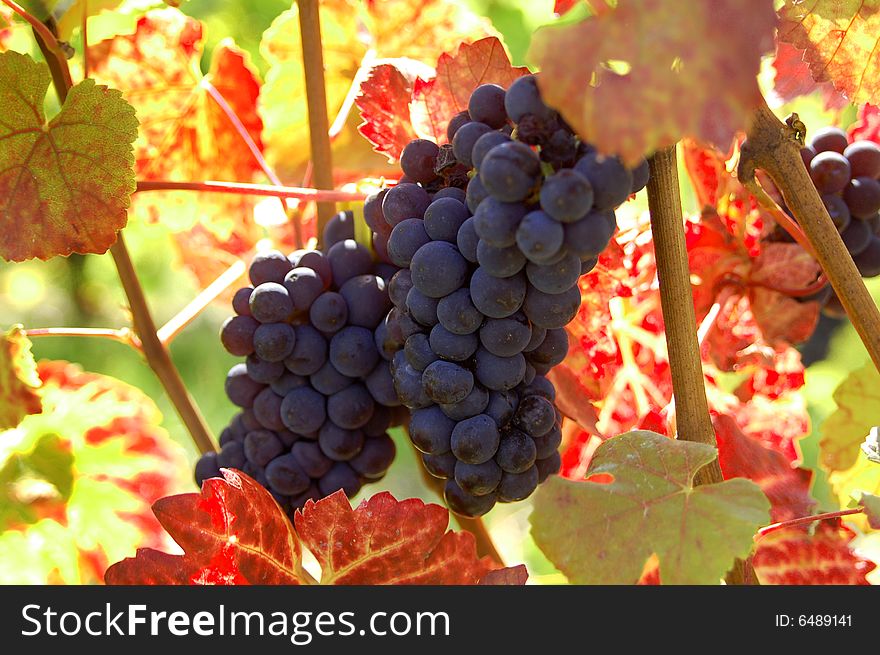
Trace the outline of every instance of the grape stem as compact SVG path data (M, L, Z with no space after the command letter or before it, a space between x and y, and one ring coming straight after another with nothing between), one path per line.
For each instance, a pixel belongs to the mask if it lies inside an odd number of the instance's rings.
M116 243L110 249L124 290L128 300L135 331L141 343L141 349L148 363L156 375L189 432L197 448L203 453L216 451L215 443L208 426L198 407L188 391L164 344L160 340L141 285L124 240L122 231L119 231ZM43 29L34 28L34 34L52 72L53 83L60 100L64 102L72 85L65 55L57 44L57 40L48 26L43 25ZM9 0L2 1L11 6Z
M761 528L756 535L754 540L757 540L769 533L781 529L803 525L807 525L817 521L830 519L862 513L865 508L860 507L797 518L786 521L775 523Z
M366 195L361 192L267 185L235 182L201 181L139 180L137 184L137 192L162 191L194 191L239 194L239 195L272 196L322 202L363 201Z
M333 175L328 113L326 99L323 54L318 0L298 0L298 7L309 125L312 172L315 186L319 189L333 189ZM320 245L324 227L336 211L332 201L319 201L317 205L317 233Z
M784 125L763 101L753 115L746 141L742 147L738 171L739 180L748 187L754 182L756 168L765 171L777 186L812 247L820 264L866 348L875 366L880 370L880 312L867 289L855 264L831 219L803 163L800 152L803 135L802 127L793 115Z
M470 518L453 515L455 519L461 528L471 533L475 537L477 552L480 556L488 556L503 568L504 561L499 553L489 532L481 518ZM417 465L420 471L425 486L443 499L443 481L431 475L424 467L421 462L421 453L413 446L413 450L418 461ZM409 432L404 428L407 440L409 440Z
M665 330L675 406L677 438L706 444L718 448L707 401L690 277L676 159L675 145L657 151L649 160L650 177L647 189ZM736 560L727 577L728 584L745 584L756 579L749 561ZM719 483L724 480L717 458L696 473L695 485Z

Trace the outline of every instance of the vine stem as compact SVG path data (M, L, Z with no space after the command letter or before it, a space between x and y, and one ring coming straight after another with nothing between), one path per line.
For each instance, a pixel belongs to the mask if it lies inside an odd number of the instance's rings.
M649 159L650 177L647 189L667 346L673 386L677 438L706 444L718 448L707 401L690 277L676 159L675 145L660 150ZM717 458L696 472L695 485L723 482L723 476ZM756 579L749 563L737 559L727 577L728 584L743 584Z
M117 241L110 249L129 303L135 330L142 341L142 349L149 364L159 379L184 424L187 428L200 452L204 453L216 451L213 438L205 420L188 391L164 344L160 340L142 288L129 254L122 232L119 232Z
M742 147L737 176L744 185L751 184L755 177L755 170L759 168L766 172L776 185L810 243L820 264L866 348L875 366L880 370L880 311L867 289L855 264L831 219L801 159L800 150L804 127L794 114L783 125L763 100L753 115L746 141Z
M142 288L124 239L121 229L115 244L110 248L132 315L135 331L140 340L143 354L162 385L200 452L204 453L217 451L208 425L187 389L165 346L160 340ZM72 85L65 55L58 46L54 34L44 25L51 41L46 41L42 31L34 27L35 35L42 51L53 55L46 58L51 71L54 85L62 103ZM50 42L55 42L55 49L51 47ZM66 71L66 76L58 71ZM2 0L8 4L10 0Z
M128 328L115 329L111 328L58 327L34 328L25 330L27 338L48 337L88 337L107 338L130 346L142 352L142 345L136 334Z
M455 515L450 512L461 528L471 533L475 537L477 551L480 556L487 556L503 567L504 561L499 553L489 532L481 518L468 518ZM443 481L431 475L419 461L417 464L426 487L442 498L443 494ZM421 460L421 453L413 446L417 460ZM406 436L409 441L408 431Z
M142 180L137 182L137 192L162 191L194 191L238 194L243 195L270 196L315 201L319 203L355 201L362 201L365 197L365 193L326 189L320 189L231 182L210 181L188 181Z
M781 529L803 525L807 525L816 521L837 518L850 515L862 513L865 508L860 507L849 509L836 511L798 518L765 526L759 530L755 538L756 540L771 532Z
M298 0L298 9L304 70L314 185L319 189L333 189L333 177L331 147L329 133L329 121L326 100L323 54L318 0ZM325 225L333 215L335 210L333 202L321 201L317 205L317 234L320 243Z

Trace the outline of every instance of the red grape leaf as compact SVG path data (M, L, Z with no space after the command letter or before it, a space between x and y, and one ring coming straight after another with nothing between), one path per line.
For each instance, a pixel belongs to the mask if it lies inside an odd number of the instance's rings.
M8 46L8 42L12 35L13 29L13 17L14 13L11 8L5 5L0 5L0 51L5 51Z
M578 378L567 367L555 367L546 375L556 388L556 406L564 415L573 420L583 429L592 434L600 434L597 424L598 418L595 408L589 400L589 392L583 386Z
M813 533L800 526L778 529L765 534L758 539L752 565L762 585L868 585L866 576L876 568L876 564L861 557L850 549L850 543L856 533L834 520L820 522Z
M825 82L818 85L813 78L808 65L804 60L804 51L798 49L787 43L779 41L777 45L776 55L772 64L775 72L774 92L784 101L789 102L801 96L812 94L818 90L823 96L826 109L839 109L845 107L848 103L847 99L836 90L832 84Z
M3 205L0 221L6 225L15 225L16 229L4 229L0 235L0 256L13 262L36 257L43 259L73 253L104 253L116 240L116 234L126 223L130 196L135 188L131 144L137 135L137 120L133 109L116 91L86 79L72 88L59 113L47 124L42 105L51 79L48 67L26 55L11 51L0 54L0 114L7 118L0 128L0 195Z
M477 558L474 537L469 533L446 532L449 511L437 505L427 505L416 498L399 502L386 492L377 494L354 509L341 491L316 502L310 501L295 517L296 531L268 491L242 472L223 469L223 477L204 481L201 494L186 494L165 498L154 504L154 512L168 532L184 550L184 555L171 555L141 548L136 555L110 567L104 577L108 584L298 584L315 582L302 570L301 553L303 546L312 551L322 568L321 584L475 584L483 580L489 584L523 584L522 571L505 569L486 578L493 566L491 560Z
M372 67L369 75L361 85L359 94L355 100L363 121L358 127L359 132L373 145L376 152L387 154L390 160L396 160L408 142L418 137L412 125L409 107L412 97L413 85L418 76L409 60L392 60Z
M579 0L554 0L554 13L561 16L566 13L578 4Z
M546 102L557 109L578 132L602 151L619 154L625 161L635 164L643 155L689 135L718 144L728 144L736 131L747 126L750 114L761 98L756 79L762 55L773 47L774 14L771 3L764 0L720 0L710 3L682 3L675 0L631 0L618 3L616 8L573 24L545 26L534 35L529 55L543 71L538 83Z
M855 463L860 451L860 445L880 419L880 374L871 363L853 372L838 386L833 395L838 409L823 422L821 429L821 459L824 466L833 471L840 471L851 468Z
M809 469L793 467L785 456L777 451L769 449L753 438L746 436L731 417L723 415L715 417L714 423L719 454L719 462L725 479L741 477L751 480L760 486L771 504L771 520L775 523L809 515L815 503L809 492L813 474Z
M185 181L209 179L227 181L250 182L261 169L253 153L207 86L213 85L240 121L257 149L261 148L262 123L256 107L261 85L247 55L226 39L214 49L209 73L203 76L199 69L203 50L202 24L174 9L169 8L149 12L139 19L135 32L103 41L90 47L90 60L94 77L119 87L135 107L142 122L139 137L135 144L138 179ZM139 217L166 225L174 231L184 231L199 223L224 240L240 228L240 224L250 220L254 202L246 197L227 194L149 192L136 196L134 208Z
M859 108L856 122L851 125L848 131L850 141L861 140L870 140L880 144L880 105L866 103Z
M675 440L645 430L610 438L598 447L588 469L586 482L552 477L536 491L531 519L533 538L544 553L574 584L633 584L638 581L651 554L658 554L661 574L666 584L717 584L736 558L748 556L755 531L768 521L769 502L757 485L741 478L695 488L693 479L697 471L716 458L716 449L704 444ZM588 478L601 474L614 478L610 483L595 483Z
M0 334L0 430L16 427L25 416L40 413L42 406L39 391L41 384L31 350L31 344L21 326L14 326L4 334Z
M43 413L28 416L13 430L0 434L4 446L0 459L0 558L0 583L51 583L90 584L100 580L108 563L119 559L139 545L163 547L170 543L149 509L150 503L189 482L191 474L183 451L160 426L162 418L154 403L139 390L112 378L86 372L67 362L41 362L37 368L42 382ZM35 549L34 543L47 544Z
M786 0L779 12L780 21L778 39L806 52L803 56L816 82L830 82L853 103L877 102L877 93L880 88L880 58L876 57L880 32L880 0L849 0L842 2L835 0Z
M322 568L321 584L476 584L493 567L490 559L477 557L474 538L467 532L447 532L448 511L437 505L424 503L418 499L395 500L391 494L383 492L373 496L353 509L344 494L336 493L316 503L309 501L294 517L296 528L304 545L314 554Z
M487 37L472 43L462 43L455 54L444 52L437 61L435 78L428 80L418 79L414 85L411 113L414 127L417 133L438 143L446 143L446 130L449 120L457 113L467 109L470 95L478 85L492 83L507 88L513 81L529 72L526 67L513 67L501 41L495 37Z
M353 3L348 0L324 0L320 5L327 104L331 120L343 106L365 58L405 57L424 62L434 62L441 52L452 49L463 40L478 39L494 33L489 23L457 3L444 0L389 0ZM260 50L269 67L260 101L260 112L265 124L264 136L267 146L267 156L282 175L301 180L304 166L309 159L308 130L300 35L297 4L293 2L292 8L279 16L264 34ZM357 134L357 122L353 115L333 143L334 168L366 175L399 175L399 171L389 167L386 158L373 153L369 143Z

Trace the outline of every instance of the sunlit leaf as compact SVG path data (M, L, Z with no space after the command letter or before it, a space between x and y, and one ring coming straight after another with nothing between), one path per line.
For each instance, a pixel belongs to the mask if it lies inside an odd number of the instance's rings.
M880 58L876 57L880 35L880 0L786 0L779 11L780 21L778 39L806 52L803 56L817 82L830 82L853 103L878 102L877 92L880 87Z
M850 127L848 131L849 135L851 141L860 140L870 140L880 144L880 105L866 103L859 108L857 119Z
M861 503L864 508L864 512L869 525L873 529L880 530L880 497L866 493L861 496Z
M4 334L0 334L0 430L15 427L26 415L39 413L41 409L39 390L41 384L31 350L30 342L20 326L15 326Z
M4 229L0 235L0 257L15 261L36 257L43 259L73 253L103 253L115 242L117 231L125 225L130 198L135 186L131 145L136 136L137 122L133 109L116 91L86 79L72 88L59 113L47 124L42 105L50 82L49 68L25 55L10 51L0 54L0 113L5 117L0 130L0 196L5 200L0 219L5 226L14 225L16 229Z
M531 521L533 538L544 553L575 584L633 584L639 580L648 557L657 553L662 580L668 584L717 584L736 558L748 556L755 531L769 520L769 502L756 484L740 478L695 488L693 481L696 472L717 457L715 449L705 444L673 440L651 432L639 431L612 438L598 447L587 472L587 482L550 478L536 493ZM590 476L611 477L607 483L589 481Z
M834 472L850 468L859 456L859 447L874 426L880 424L880 375L873 364L869 363L861 368L850 373L834 392L834 399L838 409L826 419L821 428L822 437L820 442L822 463Z
M829 476L829 482L842 507L854 506L860 502L864 494L880 496L880 467L877 463L870 460L864 452L860 452L853 465L849 469L833 471ZM867 528L867 518L859 515L847 516L847 520L862 528Z
M761 98L756 79L762 55L772 49L775 18L770 0L720 0L715 2L683 3L673 0L621 0L614 9L572 24L544 27L534 35L529 57L543 70L539 83L546 102L557 108L578 132L601 150L621 155L626 161L634 163L645 154L689 135L718 144L727 144L737 130L747 127L749 115Z

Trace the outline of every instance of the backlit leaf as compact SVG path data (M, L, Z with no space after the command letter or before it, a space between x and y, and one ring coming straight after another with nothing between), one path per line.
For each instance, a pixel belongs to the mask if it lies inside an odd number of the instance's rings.
M877 56L880 33L880 0L786 0L779 11L780 21L778 39L805 51L803 58L808 63L814 79L818 82L830 82L853 103L878 102L878 90L880 86L880 60Z
M137 121L134 111L117 90L107 88L87 79L72 88L59 113L47 124L42 105L50 82L49 68L25 55L10 51L0 54L0 113L5 117L0 132L0 197L4 199L0 217L0 256L13 262L36 257L43 259L73 253L103 253L115 242L117 231L125 225L130 198L135 186L131 148L137 132Z
M110 377L84 372L67 362L41 362L38 369L42 382L43 413L26 417L16 428L0 433L0 474L2 490L0 504L0 582L7 584L92 583L99 581L107 564L124 556L138 545L161 547L169 543L149 509L151 502L189 483L190 472L181 448L160 428L161 416L153 402L140 391Z
M859 453L859 447L874 426L880 424L880 374L872 364L868 363L860 369L852 372L836 389L833 396L838 408L824 421L821 431L821 456L823 465L833 471L848 469L855 463Z
M39 390L41 384L31 350L31 345L21 326L16 326L0 336L0 430L15 427L26 415L39 413L41 409Z
M776 55L773 61L773 66L775 73L775 78L773 91L783 100L789 102L799 97L819 91L824 99L824 105L826 109L841 108L848 104L847 99L836 90L830 82L817 83L813 78L808 64L804 59L804 52L787 43L780 41L777 45Z
M311 500L295 516L296 532L269 492L242 472L223 469L224 479L215 478L204 481L201 494L185 494L162 499L153 508L161 523L184 551L184 555L170 555L149 549L139 549L136 557L123 560L109 568L104 579L110 584L298 584L315 582L301 567L302 547L310 550L322 567L320 584L524 584L524 571L518 568L494 571L491 560L477 558L473 534L447 531L449 512L444 508L415 499L397 501L387 492L379 493L353 509L341 490L315 503Z
M880 497L870 494L864 493L861 498L861 503L864 508L864 512L869 525L873 529L880 530Z
M850 127L848 131L850 141L861 140L871 140L880 145L880 105L866 103L859 108L857 119Z
M575 584L632 584L638 581L651 554L658 555L661 579L668 584L717 584L737 557L745 557L750 552L753 533L768 520L769 503L757 485L741 478L695 488L693 481L696 472L715 458L716 450L704 444L673 440L655 433L640 430L613 438L599 446L587 472L587 482L551 478L536 491L531 523L535 542L555 565ZM591 482L590 476L612 477L609 483Z
M880 465L870 460L864 452L860 452L853 465L845 470L833 471L828 478L832 488L837 497L841 507L854 506L859 503L865 494L880 496ZM863 529L868 529L867 518L863 515L847 516L848 521Z
M633 164L643 155L689 135L717 144L727 144L737 130L747 127L749 115L761 99L756 79L762 55L772 49L775 17L770 0L724 0L684 3L673 0L620 0L615 8L573 24L543 27L534 36L529 56L543 71L538 83L547 102L560 110L566 119L579 133L603 151L618 154Z

